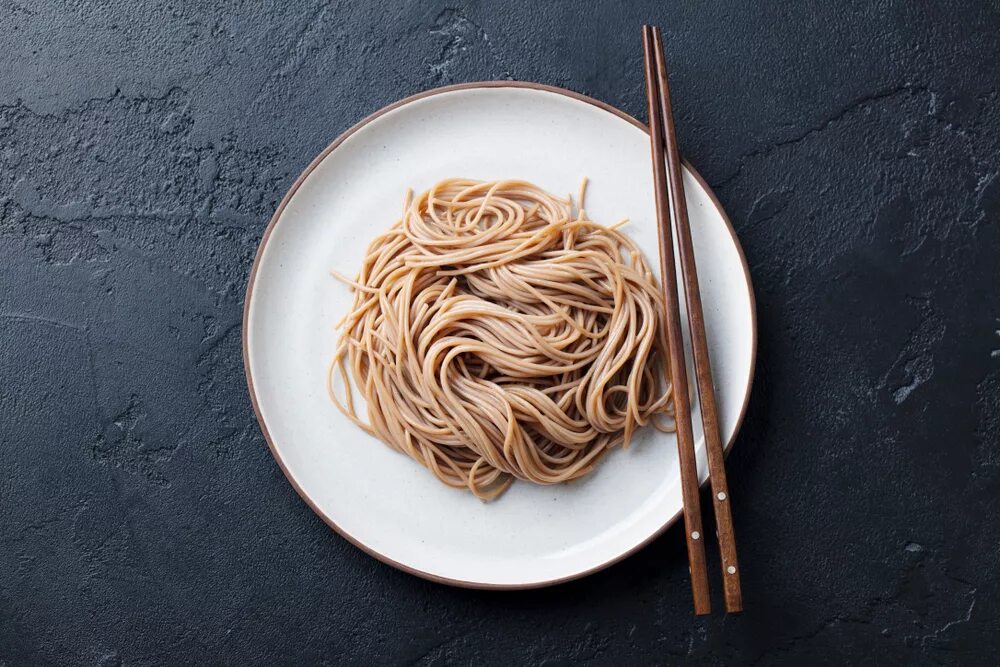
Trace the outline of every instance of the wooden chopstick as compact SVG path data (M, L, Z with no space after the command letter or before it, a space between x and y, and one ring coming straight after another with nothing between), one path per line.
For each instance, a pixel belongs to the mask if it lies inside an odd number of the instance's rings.
M669 198L664 157L664 138L660 105L661 101L653 45L653 32L650 26L643 26L643 39L656 209L659 233L661 271L666 313L665 323L675 414L687 547L695 615L709 614L711 609L700 505L698 476L690 409L690 401L681 326L669 207Z
M681 270L684 282L690 334L703 423L722 569L725 609L730 613L742 611L742 594L730 500L717 408L707 343L703 310L683 183L682 166L678 149L670 97L668 76L660 30L654 27L650 30L656 73L656 80L668 175L668 183Z

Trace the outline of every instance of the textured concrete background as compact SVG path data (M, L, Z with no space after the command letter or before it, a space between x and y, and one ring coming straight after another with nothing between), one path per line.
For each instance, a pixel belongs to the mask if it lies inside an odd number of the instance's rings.
M995 663L1000 645L1000 288L1000 14L994 1L837 3L821 2L619 2L387 3L92 2L88 0L0 0L0 443L0 665L320 664L641 663ZM716 189L744 243L757 290L760 331L758 373L746 422L730 462L748 613L693 620L683 542L675 529L633 558L593 577L550 590L499 594L448 589L382 566L332 533L296 496L267 451L249 405L241 367L240 308L255 246L279 199L303 167L336 135L371 111L406 95L445 83L508 77L570 87L644 118L639 25L646 20L665 26L682 149Z

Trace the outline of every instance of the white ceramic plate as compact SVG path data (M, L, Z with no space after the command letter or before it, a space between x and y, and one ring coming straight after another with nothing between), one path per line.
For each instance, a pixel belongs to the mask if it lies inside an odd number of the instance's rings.
M497 82L442 88L408 98L369 117L337 139L303 173L281 203L262 240L248 288L244 319L244 355L248 384L260 425L277 461L299 494L334 530L379 559L426 578L472 587L534 587L567 580L601 569L641 547L675 521L682 508L675 438L647 429L627 449L611 451L592 475L572 483L546 487L518 481L497 501L483 504L469 493L445 487L421 466L360 431L331 405L325 389L325 373L337 342L334 326L350 305L351 294L330 276L331 269L355 275L368 242L397 219L406 187L419 191L446 177L525 179L555 193L576 193L583 176L591 178L585 208L592 219L609 224L628 216L632 221L625 229L645 251L651 267L658 266L648 135L641 123L609 106L568 91L532 84ZM704 181L689 168L685 180L725 443L731 443L745 411L753 372L756 340L754 303L745 260L730 224ZM699 415L695 415L699 467L703 481L707 470Z

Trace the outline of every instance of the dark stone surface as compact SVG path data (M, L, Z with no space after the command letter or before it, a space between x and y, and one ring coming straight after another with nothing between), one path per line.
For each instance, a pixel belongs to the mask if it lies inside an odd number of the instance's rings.
M1000 650L1000 260L1000 13L995 2L761 3L469 3L242 3L0 0L0 577L0 665L319 664L631 664L994 663ZM646 20L665 25L682 149L716 188L744 243L757 290L760 331L758 371L749 414L730 463L748 612L738 617L692 618L683 543L676 530L609 571L550 590L504 594L453 590L381 566L331 532L296 496L267 451L251 411L242 374L239 328L243 290L257 242L280 197L313 155L363 115L408 94L444 83L509 77L570 87L644 117L639 27Z

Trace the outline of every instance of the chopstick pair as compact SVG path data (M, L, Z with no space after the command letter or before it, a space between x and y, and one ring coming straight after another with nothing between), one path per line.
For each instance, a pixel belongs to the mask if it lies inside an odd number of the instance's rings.
M708 458L708 463L722 567L725 608L729 613L742 611L742 593L728 488L697 273L683 184L682 170L672 115L668 78L660 29L645 24L643 31L646 82L657 219L659 231L661 270L665 300L667 341L674 400L686 536L695 614L708 614L711 610L690 402L681 323L671 223L676 229L678 252L685 290L690 334Z

